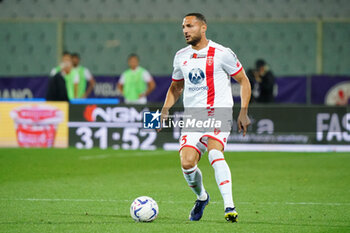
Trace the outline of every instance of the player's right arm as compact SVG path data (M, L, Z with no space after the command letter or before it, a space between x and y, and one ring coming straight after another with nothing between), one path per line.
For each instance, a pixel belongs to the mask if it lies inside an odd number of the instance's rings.
M168 113L169 113L169 109L175 104L181 95L183 91L184 85L184 78L179 63L179 59L177 55L176 55L174 59L174 61L173 65L174 69L172 75L172 80L173 80L168 90L164 104L161 111L161 122L163 122L163 119L167 119ZM157 130L160 131L160 130L161 129Z
M184 84L184 80L180 80L178 81L172 81L172 82L168 90L164 104L162 109L167 110L169 110L177 101L181 95L183 91Z
M181 80L177 81L172 81L172 82L168 90L164 104L161 111L161 121L162 123L164 118L166 120L169 113L169 109L175 104L181 95L183 91L184 85L184 80ZM161 129L157 130L160 131Z

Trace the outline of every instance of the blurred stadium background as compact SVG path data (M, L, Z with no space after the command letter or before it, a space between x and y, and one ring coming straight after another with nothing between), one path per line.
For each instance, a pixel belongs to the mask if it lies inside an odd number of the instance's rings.
M231 48L235 51L246 70L254 67L257 58L265 59L276 76L275 93L275 101L279 108L298 105L301 110L308 109L314 114L328 112L328 117L316 116L309 119L314 127L303 131L315 136L318 131L334 130L322 144L334 141L337 145L348 141L347 137L340 136L349 132L348 108L350 99L350 3L345 0L330 1L316 0L275 1L271 0L221 0L217 2L202 0L161 1L153 0L114 1L110 0L66 0L62 1L22 0L8 1L0 1L0 52L0 97L2 101L31 100L45 98L50 70L59 64L63 51L78 52L81 56L83 65L89 68L95 77L97 82L89 98L98 98L121 99L116 90L116 84L120 75L127 67L126 57L131 53L137 53L141 59L141 63L154 77L158 87L148 98L150 104L160 104L164 100L167 89L171 82L172 60L177 50L185 46L181 28L182 17L188 12L197 11L205 14L209 22L208 38ZM90 105L85 105L76 116L67 110L67 122L76 117L79 122L86 120L86 109L93 111ZM266 133L271 134L271 130L260 130L257 118L251 129L259 134ZM290 129L277 128L278 122L273 122L272 132L292 133ZM239 89L233 81L232 87L234 97L239 104ZM306 144L315 143L314 139L290 141ZM325 108L325 105L345 105L336 109ZM284 119L284 125L291 124L293 117ZM274 142L259 139L247 142ZM338 110L336 119L331 114ZM85 118L79 119L78 115L83 116L83 111ZM337 120L337 125L329 125ZM86 104L95 104L91 101Z
M98 98L121 99L115 87L120 75L127 67L126 57L131 53L137 53L141 59L141 65L150 71L157 84L157 89L148 97L149 105L162 103L171 81L172 63L175 52L185 46L181 28L182 17L188 12L197 11L205 14L209 22L208 38L231 48L235 51L246 70L254 68L256 59L265 59L276 76L275 92L275 103L277 107L287 109L284 113L288 115L283 120L276 118L279 114L265 115L274 111L266 110L256 119L259 114L252 111L253 123L250 130L255 134L272 134L277 132L291 134L297 132L311 135L310 137L281 141L300 144L348 144L349 122L350 82L350 3L345 0L330 1L316 0L275 1L271 0L221 0L217 2L202 0L161 1L157 0L117 0L67 0L61 1L23 0L5 1L0 2L0 91L1 101L32 100L45 98L50 70L59 64L64 50L81 54L82 64L90 69L97 82L89 98ZM80 105L80 112L64 111L65 120L70 122L69 138L75 138L71 128L88 124L73 123L92 120L85 115L94 110L90 107L96 102L83 101L86 105ZM258 138L243 139L236 135L232 142L265 142L274 143L278 139ZM232 81L232 88L235 101L239 104L239 86ZM7 119L6 132L11 132L15 138L13 119ZM303 111L310 111L307 121L299 116ZM67 128L61 124L57 135L67 135L68 129L61 134L62 128ZM293 127L293 119L300 119L298 123L300 130ZM66 136L68 142L59 145L76 145L76 141L72 142ZM269 117L272 122L264 123L258 121ZM343 105L343 107L329 108L324 105ZM322 134L331 131L330 135L316 137L317 133ZM14 146L14 143L3 142L2 145ZM7 138L7 133L3 133L3 141ZM111 136L108 132L108 141L112 141ZM325 111L328 115L318 115ZM115 103L102 101L97 103ZM3 113L7 118L10 113Z
M201 0L162 1L158 0L100 0L49 0L20 0L8 1L4 0L0 2L1 36L1 76L21 76L46 75L59 61L63 50L80 52L85 65L96 75L119 75L126 67L125 59L131 51L140 54L143 65L155 75L170 75L172 70L172 60L176 51L185 46L181 28L181 21L185 13L195 11L202 12L209 20L208 38L232 48L239 56L243 64L247 67L253 66L255 60L260 57L266 59L278 76L325 74L334 75L350 75L350 51L349 38L350 28L349 15L350 9L349 2L345 0L330 1L316 0L284 0L280 1L260 0L221 0L217 2Z
M350 112L350 0L344 0L138 0L0 0L0 148L0 232L230 232L234 230L238 232L349 232L350 212L349 188ZM191 224L186 221L194 197L186 186L181 175L177 153L179 128L163 130L161 134L143 128L143 111L159 109L171 82L172 63L175 52L186 45L181 30L182 17L189 12L202 12L208 19L208 38L232 49L238 56L245 69L254 68L256 59L265 59L276 76L275 104L251 103L249 113L252 123L245 139L238 133L234 124L225 154L234 178L233 190L240 215L240 223L235 225L223 224L221 198L215 183L211 167L203 158L200 163L207 189L211 193L212 202L200 223ZM89 98L64 102L45 102L50 70L60 63L63 50L81 54L82 64L90 69L97 82ZM147 105L126 105L116 90L116 85L122 72L127 68L127 55L137 53L141 59L141 65L151 73L157 84L156 90L149 96ZM129 206L134 197L148 195L158 202L161 214L154 224L134 224L129 216ZM235 101L235 119L239 109L239 88L232 80L232 88ZM52 149L26 149L29 147L57 147Z

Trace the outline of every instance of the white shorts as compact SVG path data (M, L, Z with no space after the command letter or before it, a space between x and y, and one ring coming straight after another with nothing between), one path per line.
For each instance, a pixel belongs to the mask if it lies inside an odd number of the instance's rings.
M203 153L204 154L207 148L208 138L211 138L221 143L224 149L227 143L227 139L230 133L231 132L220 132L220 130L217 131L211 132L183 132L179 140L180 146L179 152L185 147L190 147L196 150L199 154L201 157Z

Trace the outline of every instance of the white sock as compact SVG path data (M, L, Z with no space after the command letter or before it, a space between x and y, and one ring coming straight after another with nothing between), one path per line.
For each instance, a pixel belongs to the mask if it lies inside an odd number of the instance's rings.
M207 194L204 188L202 180L202 174L200 170L196 165L195 167L188 169L182 169L183 171L184 176L189 186L196 195L199 200L206 200L207 198Z
M231 173L229 168L224 158L224 156L222 152L218 150L214 149L210 150L209 155L208 155L210 163L214 169L215 173L215 178L220 191L223 198L225 208L229 207L233 208L234 204L232 194L232 184Z

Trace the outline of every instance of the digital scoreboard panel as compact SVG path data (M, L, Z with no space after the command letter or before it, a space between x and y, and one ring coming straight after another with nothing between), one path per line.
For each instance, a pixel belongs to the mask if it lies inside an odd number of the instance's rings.
M235 107L233 111L233 120L231 133L228 139L228 148L232 148L232 145L247 144L262 144L317 145L333 144L338 145L349 145L350 139L350 115L348 107L337 107L315 106L311 107L299 106L284 107L278 106L252 106L249 110L249 116L252 122L245 137L237 132L236 120L239 112L239 107ZM78 104L69 106L69 146L81 149L89 149L95 147L103 149L110 148L117 149L131 150L179 149L179 141L181 130L178 126L165 128L160 133L153 129L144 129L144 113L151 111L160 111L160 106L128 105L83 105ZM184 110L180 108L174 108L170 115L175 113L180 113ZM171 119L175 121L179 119Z

